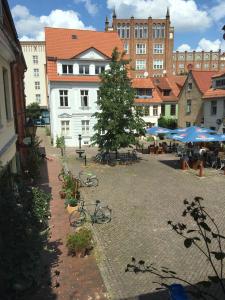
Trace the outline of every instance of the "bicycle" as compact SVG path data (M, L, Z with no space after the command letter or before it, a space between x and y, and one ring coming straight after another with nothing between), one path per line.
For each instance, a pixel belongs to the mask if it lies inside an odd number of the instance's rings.
M79 181L80 187L88 186L89 187L94 186L94 187L98 186L99 181L96 175L90 172L80 171L78 175L79 176L75 178Z
M78 227L82 225L86 222L87 218L87 215L89 215L93 226L94 223L101 224L107 223L111 221L111 209L107 206L102 207L100 203L101 203L100 200L96 200L95 204L90 204L96 206L92 215L85 207L85 201L81 199L79 208L71 213L69 217L69 221L71 226L74 227Z

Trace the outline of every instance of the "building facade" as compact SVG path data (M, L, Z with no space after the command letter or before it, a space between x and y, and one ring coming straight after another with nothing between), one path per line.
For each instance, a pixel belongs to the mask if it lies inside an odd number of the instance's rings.
M8 4L6 0L2 0L0 3L0 163L1 167L8 164L13 172L17 172L21 161L25 162L25 152L23 142L25 135L25 103L23 79L26 66L16 31Z
M45 28L46 43L47 65L48 88L51 120L51 133L55 145L57 138L64 135L66 146L79 146L78 137L80 133L82 137L82 145L90 145L90 140L94 133L93 127L96 121L92 115L98 110L97 103L98 93L100 82L99 74L109 67L112 51L117 46L120 52L123 49L122 44L117 34L113 32L100 32L85 30L81 30Z
M42 112L42 117L45 123L49 124L48 102L47 93L46 69L46 63L45 42L43 41L21 41L21 45L27 66L27 71L25 75L25 86L26 102L26 106L32 103L37 103L40 105Z
M168 10L165 19L154 19L150 17L147 19L135 19L133 16L129 19L117 19L115 12L114 12L111 28L106 17L105 30L108 31L114 30L113 31L117 32L123 44L124 49L126 52L129 59L131 59L131 76L132 78L156 77L163 76L164 73L172 74L172 59L174 40L174 28L171 27L169 11Z
M208 52L204 51L199 52L197 51L186 52L181 52L177 51L173 53L173 74L179 75L182 74L187 73L190 69L194 70L203 71L221 71L225 70L225 53L222 53L220 49L219 51L215 52L211 51Z
M204 121L203 116L203 103L202 98L204 93L210 88L211 84L211 77L217 72L211 71L199 71L191 70L188 74L185 82L181 90L179 95L178 108L178 127L187 127L195 125L199 126L203 125Z
M208 89L204 94L203 96L204 110L204 126L211 129L215 130L220 133L225 133L225 72L223 72L212 76L212 88Z

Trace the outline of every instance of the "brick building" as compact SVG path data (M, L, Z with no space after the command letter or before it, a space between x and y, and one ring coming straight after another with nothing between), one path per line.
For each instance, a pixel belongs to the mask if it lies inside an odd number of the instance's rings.
M187 73L189 68L190 69L202 71L221 71L225 70L225 53L222 53L220 49L219 51L215 52L211 51L208 52L204 51L199 52L197 51L186 52L181 52L177 51L173 53L173 74L182 74Z
M26 67L25 61L22 52L8 3L6 0L1 0L0 3L0 162L3 166L7 164L10 166L13 171L17 171L18 163L20 160L25 161L25 148L23 144L23 140L25 136L25 102L23 78Z
M172 60L174 40L174 29L171 25L170 20L169 10L167 10L166 19L153 19L151 16L147 19L135 19L133 16L129 19L117 19L115 12L113 14L112 26L110 28L108 19L106 17L105 27L105 31L117 31L123 43L123 45L131 62L131 77L136 78L143 78L148 76L153 77L159 77L166 73L171 74L172 72Z

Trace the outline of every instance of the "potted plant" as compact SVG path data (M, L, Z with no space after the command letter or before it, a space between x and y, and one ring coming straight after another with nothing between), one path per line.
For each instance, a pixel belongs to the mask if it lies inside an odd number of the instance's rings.
M61 199L65 199L66 197L66 192L64 190L60 190L62 191L59 191L59 194Z
M66 245L68 249L68 254L73 256L78 255L76 256L84 257L93 247L92 236L92 231L84 227L82 228L80 228L79 231L76 232L68 235Z
M70 197L72 198L67 198L64 203L67 210L69 214L73 212L75 210L78 203L78 200L75 198Z

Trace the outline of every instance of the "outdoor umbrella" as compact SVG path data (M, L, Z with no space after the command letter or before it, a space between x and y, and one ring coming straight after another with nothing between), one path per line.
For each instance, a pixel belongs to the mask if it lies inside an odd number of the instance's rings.
M225 142L225 134L223 138L219 135L215 134L213 135L206 133L190 132L192 133L187 132L185 133L171 135L170 139L171 138L178 141L185 143L189 143L189 142L193 143L200 142L218 142L224 140Z
M206 128L195 126L189 126L191 127L181 128L180 128L172 130L171 131L172 135L174 132L174 134L187 133L187 132L190 133L214 133L217 131Z
M148 128L146 129L146 133L148 134L157 136L159 134L168 134L172 131L169 129L155 126L154 127Z

